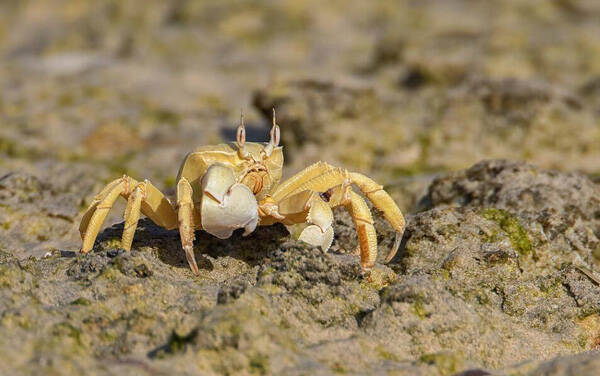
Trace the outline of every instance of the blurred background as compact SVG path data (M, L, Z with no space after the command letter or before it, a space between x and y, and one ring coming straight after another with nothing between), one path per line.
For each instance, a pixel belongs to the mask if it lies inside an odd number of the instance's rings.
M77 226L82 212L103 185L125 173L137 179L147 178L165 192L172 192L181 159L197 146L232 141L240 110L245 111L250 141L267 139L271 108L276 107L286 153L286 177L319 159L370 175L388 188L405 212L411 212L433 175L468 167L482 159L497 158L525 160L545 168L582 172L596 178L600 175L600 2L596 0L511 0L317 1L311 0L263 1L189 1L49 0L45 1L1 0L0 9L0 189L0 246L38 255L53 247L79 247ZM107 224L121 221L122 205L113 210Z

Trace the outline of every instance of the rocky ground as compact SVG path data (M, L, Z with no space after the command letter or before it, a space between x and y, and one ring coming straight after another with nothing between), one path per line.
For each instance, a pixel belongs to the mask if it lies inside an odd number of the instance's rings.
M143 8L133 2L52 0L45 2L0 2L0 305L0 375L58 374L244 374L537 375L597 375L600 365L600 137L600 7L595 0L528 1L321 2L300 0L253 2L148 1ZM172 194L179 162L194 147L233 139L240 108L245 111L249 139L266 139L272 107L276 107L286 154L286 177L319 159L365 173L383 184L406 214L408 222L400 250L389 265L378 264L370 274L364 274L351 250L357 245L353 225L344 210L336 211L336 237L329 254L290 238L282 226L264 227L245 238L238 233L224 241L198 231L195 251L201 271L199 277L190 273L176 231L166 231L143 218L129 254L119 250L123 202L114 207L91 255L79 255L78 222L91 199L107 182L125 173L139 179L148 178L165 193ZM375 214L382 261L395 237L379 212Z
M137 233L131 253L118 250L122 223L103 231L94 253L84 256L68 250L51 250L42 258L18 259L5 250L1 252L0 270L2 371L7 374L115 374L165 374L175 371L186 374L328 374L333 373L450 375L473 368L518 375L581 374L579 370L599 363L593 352L540 364L540 360L593 350L600 345L600 276L598 272L600 212L600 186L582 175L552 172L517 162L489 161L435 180L409 222L399 254L387 266L379 265L368 275L362 273L356 257L344 251L355 247L350 217L342 211L337 212L336 243L330 254L290 239L282 225L262 228L246 239L237 234L226 241L198 232L196 251L202 273L195 278L187 266L176 231L166 231L145 219ZM16 174L3 179L2 189L14 207L27 206L32 198L44 199L36 178ZM382 248L388 247L394 233L379 216L377 222ZM58 219L48 208L49 224Z

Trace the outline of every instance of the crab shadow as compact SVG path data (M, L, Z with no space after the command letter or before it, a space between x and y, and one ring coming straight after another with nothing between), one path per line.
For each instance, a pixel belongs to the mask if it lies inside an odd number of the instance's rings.
M232 257L253 266L262 264L269 254L278 249L285 240L289 239L289 234L283 225L277 224L270 226L258 227L255 231L246 237L242 236L243 229L237 229L229 239L219 239L203 231L195 231L194 252L199 268L203 270L214 270L213 260L225 257ZM168 230L157 225L149 219L145 218L140 220L135 235L132 248L137 249L145 247L151 248L157 255L160 261L173 266L184 268L189 268L180 240L178 230ZM123 229L123 223L119 223L104 230L98 237L97 242L101 243L108 240L120 239Z

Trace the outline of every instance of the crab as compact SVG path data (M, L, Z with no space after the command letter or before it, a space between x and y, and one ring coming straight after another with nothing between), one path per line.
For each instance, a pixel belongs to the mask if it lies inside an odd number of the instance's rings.
M273 122L268 143L247 142L243 116L241 116L234 143L200 147L187 155L182 162L176 181L176 201L175 205L148 180L138 181L126 175L109 183L94 198L81 220L82 254L92 250L96 238L109 211L120 196L127 200L121 246L126 252L130 250L140 215L143 214L159 226L179 230L181 243L191 270L197 275L199 271L194 254L195 230L203 230L221 239L228 239L236 229L243 228L245 237L258 227L282 222L293 237L328 251L334 238L332 209L342 206L350 213L358 236L357 252L360 256L360 265L366 272L374 267L378 250L376 233L371 212L362 196L353 190L353 184L380 211L396 232L396 239L385 261L390 262L397 250L406 224L401 211L383 187L364 175L333 166L321 161L313 164L281 183L284 159L280 139L280 130L273 111Z

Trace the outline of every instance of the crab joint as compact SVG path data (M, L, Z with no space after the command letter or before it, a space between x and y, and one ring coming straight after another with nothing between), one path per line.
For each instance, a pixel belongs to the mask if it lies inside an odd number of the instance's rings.
M279 127L276 122L276 115L275 110L273 107L272 127L270 131L270 140L265 149L267 156L270 156L274 148L275 147L279 145L280 139L280 131Z
M263 217L267 216L271 216L277 219L281 220L285 218L284 216L279 213L279 207L271 197L267 196L260 202L258 207L259 215Z

